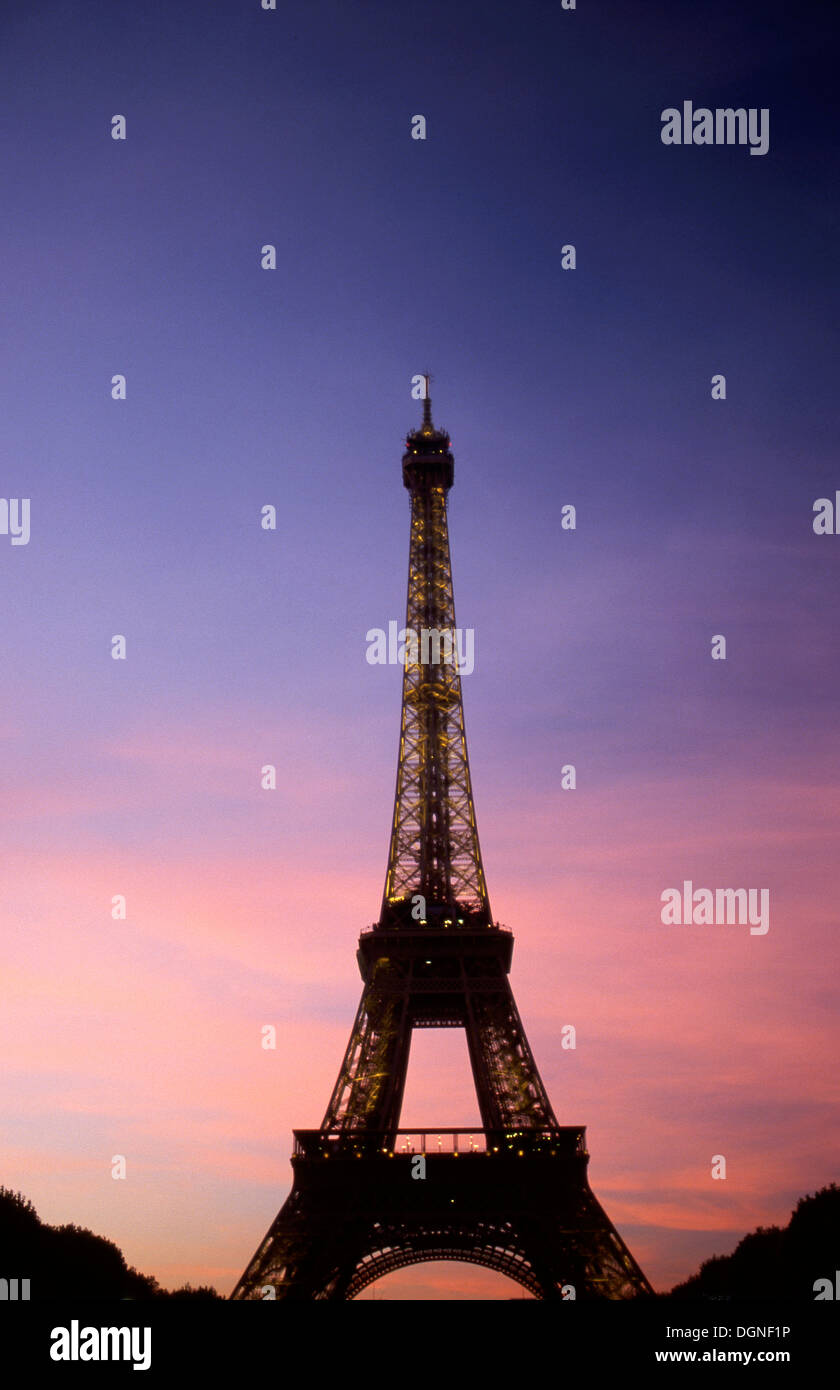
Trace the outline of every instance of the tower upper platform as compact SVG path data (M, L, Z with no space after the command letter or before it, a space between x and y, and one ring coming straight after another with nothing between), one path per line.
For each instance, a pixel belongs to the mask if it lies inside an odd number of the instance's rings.
M402 462L403 481L406 488L412 491L433 487L451 488L454 480L454 459L452 454L450 437L446 431L435 427L432 422L431 401L428 393L423 402L423 422L420 429L409 432L406 439L406 450Z

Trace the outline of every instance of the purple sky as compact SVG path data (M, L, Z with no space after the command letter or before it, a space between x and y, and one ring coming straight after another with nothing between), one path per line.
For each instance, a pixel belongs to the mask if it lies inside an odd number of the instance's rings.
M828 7L620 5L370 5L234 3L81 7L21 6L0 21L3 145L2 497L32 499L29 544L0 535L2 600L0 904L4 976L1 1181L27 1193L45 1220L89 1225L168 1286L187 1278L230 1290L289 1190L291 1130L321 1122L359 1000L355 938L379 911L393 798L401 672L365 663L366 632L404 614L409 515L399 469L405 431L420 421L410 377L431 369L435 419L452 432L456 471L450 514L458 625L475 629L476 669L463 683L471 766L491 905L515 936L513 991L560 1123L588 1125L591 1185L656 1287L667 1287L756 1225L785 1221L797 1197L837 1178L837 609L840 538L813 534L813 501L837 490L836 179L829 177ZM476 1118L461 1035L419 1039L403 1115L408 1124L470 1123ZM770 109L770 149L663 146L660 112L684 101ZM687 878L697 886L770 888L770 928L661 924L660 893ZM471 1269L419 1266L382 1282L385 1296L508 1296L512 1286ZM260 1049L262 1024L277 1025L277 1052ZM262 244L277 245L278 270L260 269ZM264 763L278 767L277 792L258 785ZM277 506L277 532L259 529L265 503ZM127 661L110 659L112 635L127 636ZM413 114L426 114L427 140L409 138ZM727 636L727 661L711 660L712 635ZM712 1155L727 1156L727 1181L711 1180ZM559 790L565 763L577 766L577 790ZM127 895L127 921L111 920L111 898ZM110 399L113 374L126 374L127 400ZM560 529L561 506L577 507L577 530ZM711 400L713 374L726 374L727 400ZM110 139L113 114L126 115L127 140ZM577 1050L560 1049L564 1023L577 1027ZM577 246L577 270L560 269L565 243ZM127 1159L126 1181L110 1178L115 1153Z

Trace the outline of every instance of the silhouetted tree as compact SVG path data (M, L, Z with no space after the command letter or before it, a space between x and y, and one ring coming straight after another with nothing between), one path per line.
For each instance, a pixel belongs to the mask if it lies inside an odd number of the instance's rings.
M29 1278L31 1299L75 1297L82 1299L142 1299L172 1297L197 1300L222 1297L207 1285L194 1289L188 1284L172 1292L161 1288L156 1279L142 1274L127 1265L123 1254L114 1243L74 1224L53 1227L41 1222L32 1203L19 1193L0 1185L0 1277Z
M730 1255L713 1257L703 1263L697 1274L672 1289L668 1297L703 1299L779 1299L799 1301L814 1301L814 1282L821 1278L832 1278L840 1263L840 1189L833 1183L813 1194L800 1199L786 1227L759 1228L742 1239Z
M170 1291L161 1291L162 1295L171 1299L197 1301L214 1300L225 1301L215 1288L209 1285L204 1285L193 1287L187 1283L178 1289Z

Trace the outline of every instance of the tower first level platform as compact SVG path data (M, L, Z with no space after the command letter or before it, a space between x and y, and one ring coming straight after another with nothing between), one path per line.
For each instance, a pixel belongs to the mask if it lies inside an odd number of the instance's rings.
M352 1299L373 1282L402 1267L426 1260L455 1260L480 1265L513 1279L536 1298L554 1300L621 1299L651 1291L643 1275L588 1186L584 1129L559 1127L542 1132L430 1131L363 1132L295 1131L293 1190L234 1297L297 1299Z

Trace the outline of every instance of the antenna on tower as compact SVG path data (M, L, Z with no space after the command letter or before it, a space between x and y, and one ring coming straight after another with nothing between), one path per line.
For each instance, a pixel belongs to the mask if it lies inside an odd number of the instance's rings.
M431 373L427 372L423 374L425 385L425 392L423 400L423 431L431 433L433 429L430 392Z

